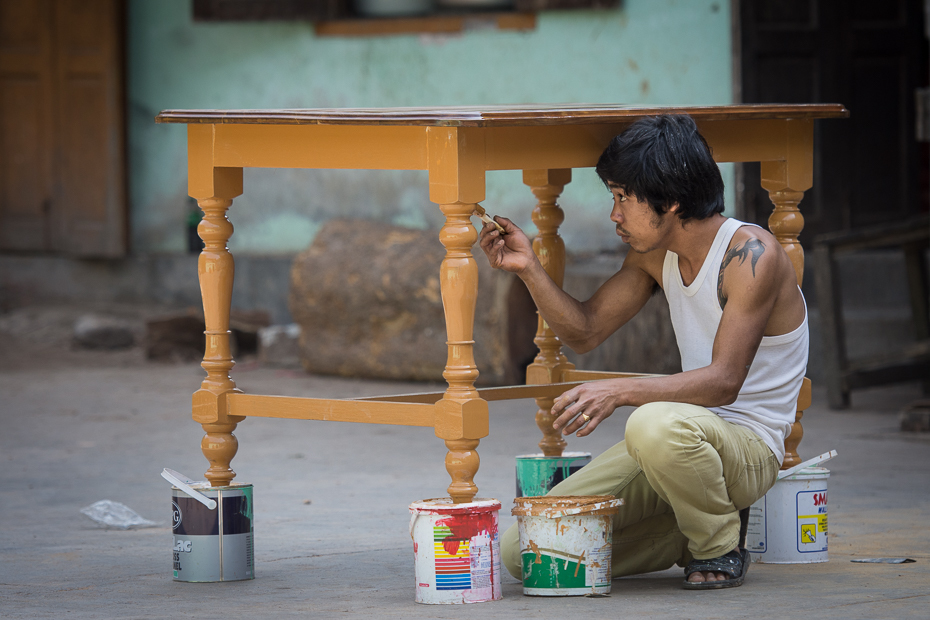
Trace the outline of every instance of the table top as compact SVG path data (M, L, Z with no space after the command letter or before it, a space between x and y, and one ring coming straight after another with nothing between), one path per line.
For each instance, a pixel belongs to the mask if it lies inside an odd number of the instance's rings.
M156 117L156 123L209 124L377 125L491 127L593 124L630 121L639 117L663 114L689 114L696 120L820 119L849 117L849 113L842 104L749 104L714 106L643 106L583 104L539 104L535 105L516 105L445 107L297 109L267 110L165 110Z

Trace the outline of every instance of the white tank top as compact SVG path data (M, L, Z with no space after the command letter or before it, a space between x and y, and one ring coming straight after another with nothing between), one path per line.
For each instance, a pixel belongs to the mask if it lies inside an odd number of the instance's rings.
M723 419L750 429L762 438L781 463L785 455L784 441L796 416L796 405L802 381L806 371L809 349L808 319L805 302L805 316L801 325L791 332L781 335L763 337L736 401L728 406L709 408ZM677 254L667 251L663 267L663 287L670 307L671 319L681 355L683 372L711 365L714 339L723 313L717 297L717 284L720 267L733 235L740 227L749 225L734 219L727 219L719 229L699 273L690 286L683 285Z

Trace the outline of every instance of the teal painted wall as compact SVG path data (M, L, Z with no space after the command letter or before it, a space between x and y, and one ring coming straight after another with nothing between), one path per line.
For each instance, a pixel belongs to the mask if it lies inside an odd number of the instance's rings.
M180 125L154 125L153 118L160 110L172 108L281 108L410 106L572 102L680 105L732 103L730 16L728 0L625 0L618 10L541 12L534 31L471 30L462 34L352 38L316 37L309 22L193 23L189 0L130 0L128 20L128 115L132 239L134 252L180 252L185 248L184 223L190 208L186 195L186 129ZM443 216L428 200L425 172L264 170L245 170L245 192L233 205L229 217L237 228L229 246L236 254L286 254L305 248L327 218L350 215L414 227L440 227ZM576 171L560 202L568 215L562 230L569 251L590 252L616 248L619 242L608 219L610 198L591 169ZM490 172L485 205L490 212L505 215L532 231L529 216L535 201L518 172ZM729 202L732 206L732 169L724 168Z

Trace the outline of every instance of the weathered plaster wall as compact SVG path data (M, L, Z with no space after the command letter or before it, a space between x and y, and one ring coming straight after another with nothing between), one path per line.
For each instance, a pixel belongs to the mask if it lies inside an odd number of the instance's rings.
M595 102L641 104L724 104L732 101L729 3L724 0L625 0L620 10L540 13L534 32L472 30L461 35L348 38L316 37L309 23L193 23L189 0L132 0L129 5L128 44L128 86L132 240L134 252L180 252L185 248L184 225L189 206L186 196L186 132L183 126L153 124L154 115L166 108L266 108L465 105L496 103ZM308 245L323 222L333 216L350 214L418 228L441 226L441 213L428 201L425 172L260 170L245 171L245 194L236 200L229 215L237 229L229 245L237 254L272 254L297 252ZM616 247L618 242L608 221L609 197L591 170L577 170L560 203L569 215L562 231L570 251L594 251ZM533 230L529 215L534 201L519 172L489 173L486 207ZM731 174L727 168L724 179L730 186Z

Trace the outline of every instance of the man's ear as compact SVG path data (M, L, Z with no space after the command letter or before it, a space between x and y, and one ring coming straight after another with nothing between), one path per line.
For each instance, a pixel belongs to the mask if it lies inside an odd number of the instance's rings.
M676 202L669 206L667 210L668 213L675 213L677 216L677 213L680 209L680 204Z

